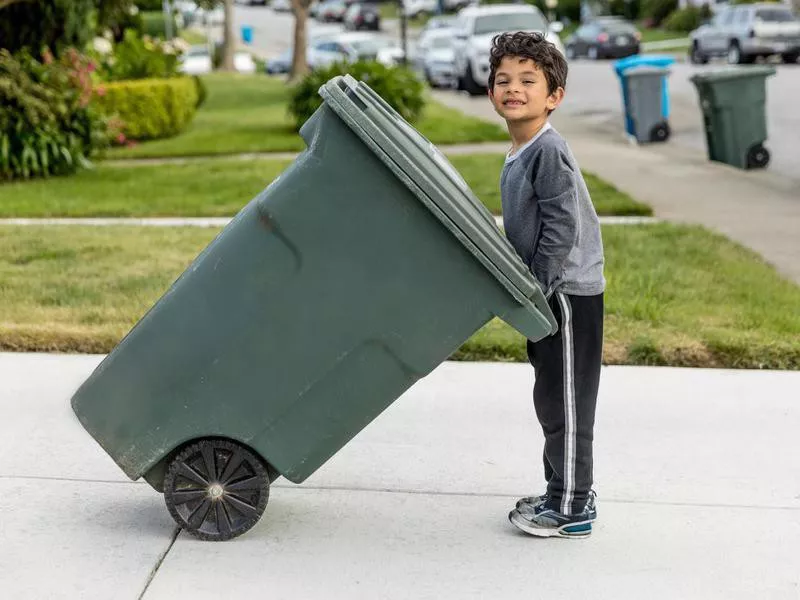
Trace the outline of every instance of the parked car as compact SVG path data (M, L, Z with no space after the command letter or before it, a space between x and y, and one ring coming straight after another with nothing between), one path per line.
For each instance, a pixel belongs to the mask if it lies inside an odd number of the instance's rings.
M334 46L330 40L326 38L316 38L308 41L306 59L310 69L322 68L330 65L336 62L344 62L355 59L344 50L345 49ZM284 74L290 71L293 58L293 49L289 48L277 56L268 60L265 65L265 69L268 74Z
M409 18L416 18L425 15L435 14L438 10L438 0L403 0L402 4L405 15Z
M800 54L800 22L789 6L770 3L732 5L717 13L712 20L691 33L690 60L696 64L704 64L713 56L726 56L729 63L736 64L753 62L757 57L780 55L785 63L796 63Z
M323 22L343 22L346 13L350 5L355 2L352 0L325 0L325 2L321 3L317 12L317 19Z
M257 5L266 6L268 2L267 0L235 0L236 5L237 4L243 4L249 6Z
M557 34L563 27L557 22L550 25L537 7L525 4L496 4L498 5L472 6L463 9L459 12L455 27L456 72L458 76L458 87L473 95L481 95L485 93L489 75L489 57L492 39L499 33L511 31L521 31L540 32L564 54L564 47Z
M293 10L291 0L271 0L269 3L269 7L275 12L292 12Z
M377 6L373 4L367 4L355 3L350 6L345 14L344 20L345 28L348 30L360 31L358 30L372 30L376 31L380 30L380 14Z
M190 47L188 51L181 57L179 69L183 73L191 75L198 75L210 73L213 69L213 61L209 49L206 45L196 45ZM256 65L254 59L248 52L242 51L237 51L234 55L234 67L238 73L254 73L256 70Z
M598 19L579 27L565 42L565 52L568 59L584 57L594 60L605 58L622 58L640 53L641 34L633 24L621 19Z
M419 37L421 38L430 32L439 29L452 29L456 21L457 17L454 15L445 15L441 16L436 16L430 18L420 31Z
M330 43L337 44L337 50L349 56L353 60L374 60L388 66L393 66L401 62L403 55L402 49L398 47L396 42L373 33L361 32L346 32L334 36L329 39Z
M456 65L456 57L454 43L454 33L452 29L440 28L427 32L419 41L414 62L415 69L422 74L426 81L433 87L453 87L457 84Z

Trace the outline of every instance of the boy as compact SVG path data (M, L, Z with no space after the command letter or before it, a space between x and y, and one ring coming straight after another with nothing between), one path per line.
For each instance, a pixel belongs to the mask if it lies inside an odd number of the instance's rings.
M502 33L494 39L490 59L489 96L497 112L506 120L512 143L501 177L502 206L506 236L540 283L560 326L557 333L536 343L527 342L528 357L535 370L534 406L544 433L544 471L547 487L545 495L522 498L508 516L512 524L528 534L545 537L589 537L596 514L593 483L592 442L602 349L603 325L604 260L599 222L582 175L566 142L548 122L549 114L558 107L564 97L568 67L562 54L539 33Z

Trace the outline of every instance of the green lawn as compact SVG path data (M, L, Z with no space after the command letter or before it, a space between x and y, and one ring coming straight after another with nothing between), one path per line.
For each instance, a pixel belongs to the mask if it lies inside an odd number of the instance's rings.
M231 216L261 191L290 164L290 160L259 159L247 160L212 158L191 161L181 164L128 166L118 166L108 163L70 177L1 184L0 217L78 217ZM474 191L493 213L500 214L499 176L504 160L502 155L460 155L451 157L451 161ZM649 215L652 210L590 174L585 175L599 214L607 215Z
M604 228L608 277L605 362L617 364L653 364L800 369L800 288L782 279L751 252L700 228L665 225ZM0 350L106 352L118 341L216 234L217 229L122 227L0 227ZM454 358L489 360L524 360L523 338L496 320L467 341Z
M208 90L208 98L186 131L173 138L141 143L132 148L120 148L110 151L108 158L131 158L217 155L258 152L295 151L304 148L304 143L294 129L293 122L287 111L289 87L280 79L261 76L216 73L204 77ZM414 125L435 144L507 140L508 134L499 126L476 119L446 108L430 100L420 121Z

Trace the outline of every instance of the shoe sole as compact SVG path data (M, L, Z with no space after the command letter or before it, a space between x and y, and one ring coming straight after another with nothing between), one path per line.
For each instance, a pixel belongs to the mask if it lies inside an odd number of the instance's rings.
M527 534L539 537L556 537L572 539L583 539L589 537L592 532L592 520L587 520L562 526L558 528L540 528L531 526L529 522L521 516L517 510L513 510L509 515L509 521L516 527Z

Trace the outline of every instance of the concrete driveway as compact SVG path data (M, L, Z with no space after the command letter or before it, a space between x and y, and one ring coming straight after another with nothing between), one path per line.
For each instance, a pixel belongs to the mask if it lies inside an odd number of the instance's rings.
M604 368L596 434L596 486L599 496L599 520L589 540L537 540L514 531L505 518L516 497L541 490L540 437L531 404L531 368L516 364L446 363L414 387L300 487L278 479L262 521L248 534L227 544L202 543L177 532L159 495L145 484L129 482L80 426L68 406L68 398L101 357L0 354L0 516L0 576L4 598L154 599L260 597L285 598L508 598L797 599L800 589L800 447L795 443L800 424L800 373L608 367Z

